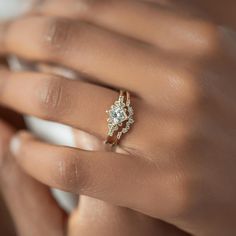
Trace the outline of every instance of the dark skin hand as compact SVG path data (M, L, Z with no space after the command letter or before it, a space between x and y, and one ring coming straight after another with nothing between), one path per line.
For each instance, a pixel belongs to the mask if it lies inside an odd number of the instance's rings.
M81 197L79 206L70 214L65 213L58 205L52 196L48 187L34 179L26 173L15 160L7 148L10 140L15 131L11 126L0 120L0 128L1 132L0 141L0 189L13 219L18 236L36 236L47 235L54 236L66 235L70 236L81 235L91 236L100 235L106 236L115 235L115 236L134 235L142 236L149 235L165 235L182 236L186 235L172 226L132 211L111 205L102 201L86 197Z
M129 235L144 236L149 235L184 236L188 234L179 230L175 227L159 220L155 220L140 213L135 212L132 210L112 205L106 202L85 196L80 196L79 205L71 214L67 214L59 207L57 203L51 195L50 188L34 179L23 170L16 162L8 149L10 138L20 129L24 129L25 125L22 116L15 112L4 107L0 107L0 180L0 189L12 217L17 235L21 236L35 236L48 235L53 236L66 235L71 236L78 235L95 236L93 235L111 236L122 236ZM95 137L77 129L74 129L74 136L76 140L76 144L78 148L94 150L99 150L104 149L103 143ZM52 67L43 65L45 66L39 66L39 70L52 74L58 74L58 71ZM7 70L5 60L2 60L2 72Z
M66 235L70 236L77 235L95 236L93 235L114 236L128 236L132 235L141 236L152 235L181 236L188 235L175 227L159 220L155 220L147 216L132 210L112 205L106 202L85 196L80 196L78 207L70 214L66 214L58 205L51 195L50 188L29 176L16 162L8 149L8 145L9 141L16 131L25 128L25 125L22 116L15 112L6 108L0 107L0 128L1 132L0 137L0 189L13 219L17 233L17 235L27 236L48 235ZM103 143L97 138L87 133L74 128L74 135L77 147L86 150L100 150L104 149ZM56 75L59 74L57 69L51 66L38 66L39 71ZM2 62L2 71L7 71L6 64ZM40 203L43 202L43 207Z
M22 117L17 113L5 107L0 107L0 128L1 132L0 137L0 143L3 143L0 147L0 160L5 160L0 167L0 188L16 227L17 235L27 236L48 235L81 235L91 236L96 235L111 236L129 235L143 236L150 235L183 236L188 235L175 227L159 220L155 220L147 216L129 209L122 208L97 199L84 196L80 196L80 203L77 209L71 214L67 215L57 204L51 195L48 187L42 184L31 177L17 164L7 149L9 140L17 130L26 128ZM87 133L74 128L74 135L76 142L78 148L94 150L104 149L103 143L97 138ZM37 68L44 73L56 74L59 72L52 67L44 65ZM1 71L7 71L7 63L5 59L1 59ZM39 202L44 202L46 206L39 205ZM2 72L1 76L6 77ZM19 190L17 186L22 186ZM51 219L55 219L52 223ZM90 227L92 223L93 227Z
M115 88L125 88L138 96L132 100L137 114L135 128L124 139L121 147L127 151L129 155L101 151L93 152L54 146L46 144L25 133L21 134L15 141L21 144L18 149L13 150L17 160L27 173L49 185L100 199L141 212L153 217L159 218L195 235L235 235L236 231L234 221L236 214L235 198L236 194L233 187L236 181L234 168L235 164L235 107L234 103L235 99L235 44L232 44L232 35L209 18L184 5L178 8L171 8L167 5L156 5L155 9L149 8L149 4L138 2L121 1L106 5L107 1L94 3L83 9L80 22L48 17L31 17L14 22L8 29L4 40L5 50L32 60L47 61L68 66L93 78L96 84L70 81L43 74L27 73L13 74L8 72L8 82L1 99L2 104L29 114L64 123L86 130L104 139L106 131L106 118L104 112L117 97L116 91L96 85L105 84ZM19 80L27 85L25 94L17 90ZM68 97L67 101L58 99L61 92ZM131 14L140 10L141 18ZM25 32L16 41L16 36L21 31ZM54 166L55 161L60 163L60 168ZM129 28L129 22L138 26ZM41 89L39 93L34 93L36 87ZM72 104L74 109L66 109ZM90 24L84 23L85 18ZM153 30L154 24L158 31ZM96 122L92 119L96 115ZM187 15L185 10L189 8ZM93 93L93 97L87 96Z

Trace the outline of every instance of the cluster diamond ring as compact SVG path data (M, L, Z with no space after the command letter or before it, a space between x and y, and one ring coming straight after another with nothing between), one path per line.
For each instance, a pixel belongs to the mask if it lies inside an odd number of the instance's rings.
M133 109L131 105L130 92L121 90L120 93L118 100L114 102L110 109L106 111L108 115L108 120L107 118L108 126L108 135L106 140L105 143L110 144L113 146L117 145L121 139L121 137L125 134L130 130L131 126L134 122L134 113Z

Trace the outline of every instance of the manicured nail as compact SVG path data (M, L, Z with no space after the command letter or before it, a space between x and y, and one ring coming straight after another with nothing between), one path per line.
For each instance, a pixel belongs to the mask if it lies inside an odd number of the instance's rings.
M18 135L17 135L13 137L10 142L10 150L12 154L17 155L19 151L21 144L21 143L20 139Z

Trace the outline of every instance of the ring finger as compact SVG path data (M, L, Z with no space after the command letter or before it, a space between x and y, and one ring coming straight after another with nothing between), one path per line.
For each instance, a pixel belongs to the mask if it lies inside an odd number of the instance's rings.
M0 102L1 104L26 114L36 116L44 119L66 124L81 129L97 136L103 140L106 140L107 128L107 116L106 112L118 97L118 92L96 85L81 81L68 80L60 77L38 73L30 73L26 72L18 73L14 73L7 71L1 73L0 87L1 89ZM132 103L134 109L138 109L138 106L142 106L141 100L132 96ZM132 132L133 134L129 136L129 145L135 142L137 134L138 133ZM141 127L144 122L145 124L146 118L142 118L139 123L141 124L140 128L136 127L136 131L141 132ZM25 89L19 89L23 85Z
M106 115L105 111L117 98L117 93L109 89L83 82L77 81L71 81L58 77L45 74L29 73L17 73L5 72L2 80L1 101L2 104L30 115L34 115L44 119L56 121L80 128L103 137L106 132ZM25 89L19 89L23 85Z

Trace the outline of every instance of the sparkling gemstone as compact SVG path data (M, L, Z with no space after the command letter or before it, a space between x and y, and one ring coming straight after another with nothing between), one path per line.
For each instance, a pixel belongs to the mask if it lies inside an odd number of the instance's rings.
M124 109L120 107L116 107L111 110L110 111L110 117L111 119L113 124L119 124L126 120L127 118L127 117L126 113Z

